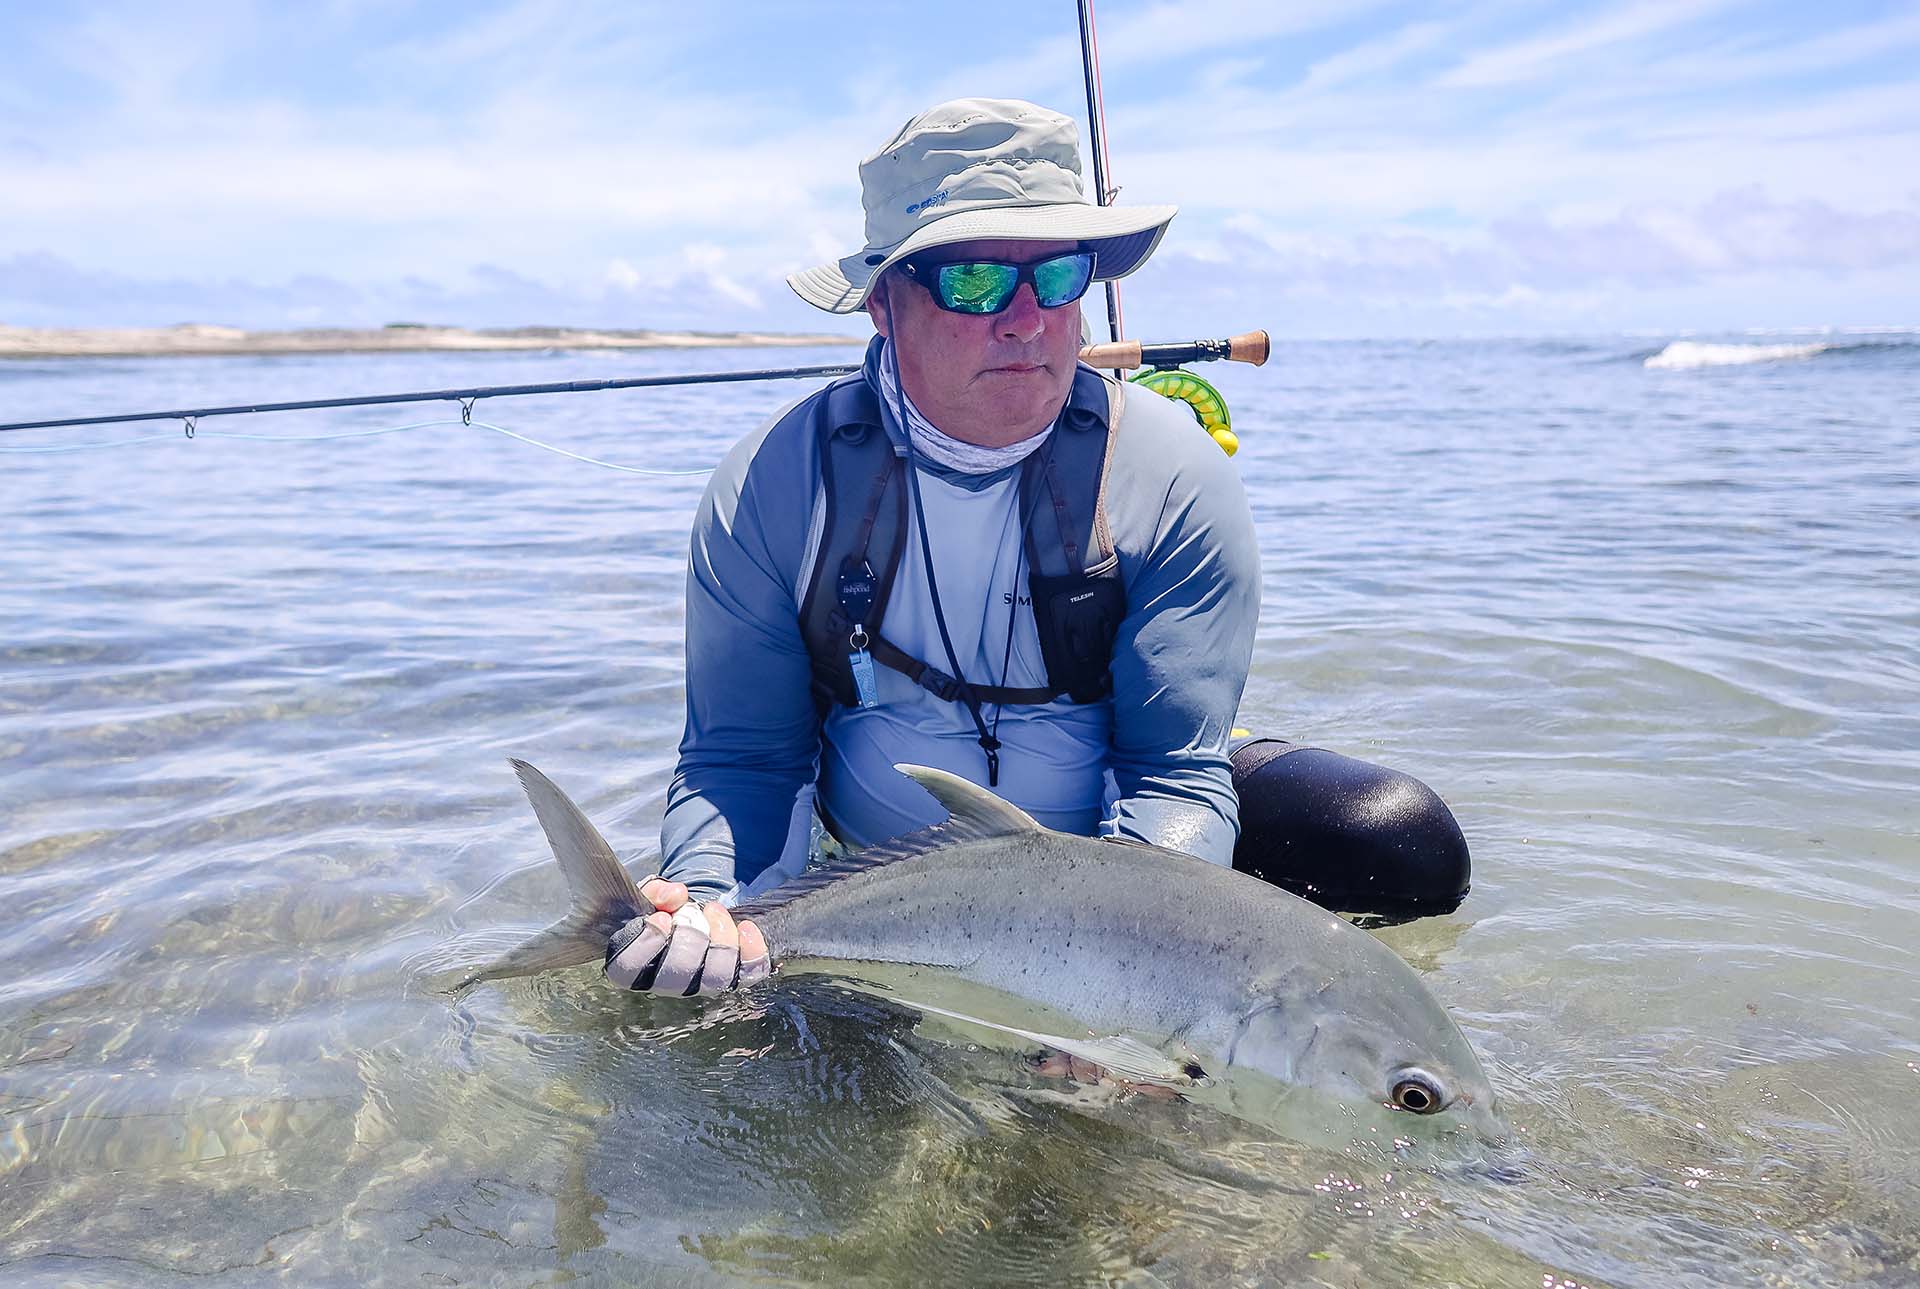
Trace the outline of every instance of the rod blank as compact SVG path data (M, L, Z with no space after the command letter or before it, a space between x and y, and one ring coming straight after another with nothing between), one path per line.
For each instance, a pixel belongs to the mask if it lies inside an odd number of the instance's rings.
M630 378L479 387L183 409L69 418L0 424L0 433L25 430L170 420L191 423L214 417L292 411L446 401L467 405L486 398L603 391L685 385L739 383L767 380L839 377L860 372L861 363L842 363L788 368L646 376ZM1081 361L1100 368L1168 367L1190 362L1226 359L1259 365L1266 361L1271 347L1265 330L1224 339L1153 344L1125 341L1089 346L1079 351Z
M683 374L616 379L482 387L162 411L0 424L0 432L19 430L163 420L195 421L216 416L439 401L469 402L486 398L585 392L695 384L749 382L763 380L843 376L862 370L859 362L778 369Z

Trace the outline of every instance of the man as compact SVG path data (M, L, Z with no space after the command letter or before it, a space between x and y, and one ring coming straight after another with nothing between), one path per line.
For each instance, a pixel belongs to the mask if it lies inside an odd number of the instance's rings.
M809 860L815 812L843 845L864 846L939 822L945 812L892 765L911 761L979 781L1052 828L1150 843L1229 864L1239 825L1227 750L1257 620L1259 569L1248 506L1235 469L1181 407L1077 365L1081 297L1094 281L1131 274L1157 246L1175 209L1099 207L1084 199L1073 120L1023 101L972 99L946 103L915 118L861 168L868 245L859 253L789 279L801 298L831 313L867 310L876 330L862 373L803 399L735 447L716 471L693 525L687 597L687 723L662 829L662 875L642 885L658 911L615 936L606 970L615 984L673 996L724 989L766 973L767 949L757 930L726 909L797 874Z

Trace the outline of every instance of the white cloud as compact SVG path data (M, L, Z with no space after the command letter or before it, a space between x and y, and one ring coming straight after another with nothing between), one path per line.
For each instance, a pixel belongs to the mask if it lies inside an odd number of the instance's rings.
M635 292L642 285L643 280L639 272L630 263L623 259L617 258L609 262L606 275L607 283L619 292Z
M162 11L105 0L59 31L48 73L87 90L55 112L0 75L1 314L148 318L525 321L509 311L604 325L818 325L781 284L787 272L852 251L862 233L854 164L907 115L947 92L1020 93L1072 109L1081 92L1071 10L1020 39L955 50L936 85L908 58L850 57L843 66L752 43L805 38L805 18L777 5L755 14L538 0L485 5L434 30L427 15L341 1L299 13L231 0ZM1361 292L1372 309L1420 296L1432 310L1571 308L1575 293L1703 292L1777 272L1815 309L1863 286L1869 263L1911 283L1911 222L1920 206L1920 77L1888 55L1920 45L1920 14L1908 7L1867 19L1731 10L1717 0L1570 8L1483 2L1433 20L1374 2L1214 0L1188 5L1107 0L1100 9L1116 175L1127 201L1181 204L1164 262L1281 294ZM884 32L846 32L859 53L922 46L917 10ZM287 40L323 45L335 65L303 68ZM423 33L403 41L352 38L398 27Z
M57 256L34 254L0 258L0 322L24 326L165 325L190 320L263 328L325 324L372 327L396 320L482 327L542 324L625 328L764 329L804 332L859 331L859 322L846 327L798 302L775 275L733 274L711 258L700 264L674 255L636 264L616 258L594 276L544 278L486 262L442 276L400 275L357 281L307 273L268 283L210 276L114 273L80 267Z
M1905 53L1920 45L1920 11L1909 11L1859 25L1841 27L1808 39L1770 42L1750 31L1703 47L1676 49L1643 65L1643 74L1650 79L1691 86L1741 84L1781 77L1797 77Z
M1475 89L1503 86L1562 72L1565 61L1604 48L1636 40L1686 24L1724 9L1733 0L1641 0L1595 20L1573 25L1557 33L1508 43L1470 56L1440 78L1438 84L1446 88Z
M1696 206L1649 205L1602 220L1554 220L1532 214L1496 220L1486 230L1448 237L1419 232L1304 235L1242 219L1220 241L1227 254L1193 258L1193 262L1234 260L1245 271L1265 271L1290 283L1366 292L1419 290L1491 293L1592 288L1597 285L1664 286L1705 283L1733 276L1807 272L1843 275L1880 268L1895 271L1920 266L1920 200L1904 208L1865 214L1843 212L1817 202L1778 203L1756 187L1722 193Z
M1430 50L1455 29L1452 25L1438 22L1418 22L1399 29L1383 37L1369 40L1313 63L1300 83L1291 90L1295 97L1319 94L1365 77L1392 70L1414 55Z

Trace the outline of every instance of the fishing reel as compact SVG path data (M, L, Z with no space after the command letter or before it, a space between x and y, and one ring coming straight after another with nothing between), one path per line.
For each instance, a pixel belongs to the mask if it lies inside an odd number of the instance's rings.
M1082 351L1081 359L1092 366L1119 369L1145 367L1129 381L1189 406L1201 428L1231 457L1240 445L1232 430L1230 412L1221 393L1211 383L1182 367L1183 363L1224 359L1262 365L1270 354L1270 339L1264 330L1226 339L1156 344L1116 342L1091 346Z

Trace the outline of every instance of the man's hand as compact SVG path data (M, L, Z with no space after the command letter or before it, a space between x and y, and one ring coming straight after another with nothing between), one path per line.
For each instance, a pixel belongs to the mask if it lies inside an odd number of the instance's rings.
M702 904L692 901L685 885L654 876L641 884L641 895L654 905L655 912L633 919L614 934L608 949L605 972L615 986L672 998L717 993L764 979L770 972L768 949L759 929L750 921L735 923L728 910L717 902Z

